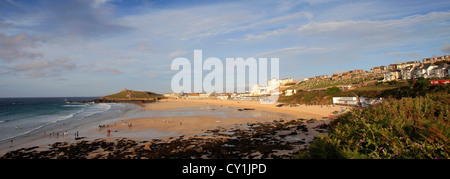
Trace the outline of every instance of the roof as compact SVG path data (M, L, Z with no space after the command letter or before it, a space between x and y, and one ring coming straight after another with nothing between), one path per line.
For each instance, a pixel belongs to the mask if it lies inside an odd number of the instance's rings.
M450 65L446 63L442 63L444 64L438 65L438 68L447 69L450 67Z

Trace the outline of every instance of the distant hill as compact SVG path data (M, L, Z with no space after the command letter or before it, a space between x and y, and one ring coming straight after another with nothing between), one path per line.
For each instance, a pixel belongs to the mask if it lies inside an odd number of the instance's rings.
M117 93L103 97L103 99L123 99L123 100L127 99L131 99L148 98L162 98L163 96L159 94L151 92L145 91L139 91L127 90L126 88L124 89L118 93Z

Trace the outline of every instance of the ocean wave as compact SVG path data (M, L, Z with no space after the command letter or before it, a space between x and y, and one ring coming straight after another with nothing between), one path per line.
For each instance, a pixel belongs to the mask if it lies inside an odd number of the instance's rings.
M86 107L90 104L69 104L67 105L62 105L62 107Z
M110 109L111 109L112 104L101 103L97 104L96 104L85 108L79 113L85 116L89 116L95 114L107 111Z
M29 128L19 133L13 134L15 135L9 135L3 137L5 138L0 138L0 142L1 141L8 139L14 138L28 134L42 128L55 123L61 121L72 118L73 117L75 113L72 113L67 115L61 116L41 116L42 120L40 120L38 125L29 127ZM16 126L15 124L14 126Z
M99 113L105 112L111 109L112 104L105 104L103 103L99 104L74 105L64 105L60 107L80 107L80 109L66 113L62 111L54 114L48 115L33 116L32 118L26 117L29 119L33 119L26 123L19 123L24 122L26 118L19 120L15 123L8 124L8 128L12 129L11 133L3 133L0 136L0 141L3 141L22 136L24 136L33 132L44 132L38 130L45 127L48 127L59 122L66 121L68 122L62 122L67 125L76 121L81 120ZM13 129L17 126L24 127L23 131L18 132L18 131ZM4 123L8 120L1 120L0 123ZM50 127L51 131L54 127ZM48 128L43 130L49 130ZM27 125L28 127L23 126Z

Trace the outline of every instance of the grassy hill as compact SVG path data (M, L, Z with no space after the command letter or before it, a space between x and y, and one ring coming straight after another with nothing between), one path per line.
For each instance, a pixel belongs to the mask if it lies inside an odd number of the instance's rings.
M118 93L117 93L103 97L103 98L110 99L128 99L145 98L162 98L163 96L159 94L151 92L145 91L136 91L124 89Z
M298 89L306 90L311 89L325 88L330 87L342 85L346 85L354 83L359 83L371 81L378 79L376 78L370 77L372 78L360 78L341 80L314 80L304 81L297 86Z

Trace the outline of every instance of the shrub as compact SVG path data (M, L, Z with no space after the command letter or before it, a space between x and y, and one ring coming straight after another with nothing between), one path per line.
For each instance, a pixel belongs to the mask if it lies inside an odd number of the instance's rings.
M394 80L392 81L387 82L390 84L388 85L394 85L398 84L398 81Z
M428 85L432 84L431 83L429 80L422 77L418 78L418 79L413 86L413 88L417 91L425 91Z
M337 94L341 92L340 88L336 87L330 87L332 88L327 88L327 90L325 92L326 94L331 95Z
M450 159L450 125L449 120L450 114L449 109L450 95L447 93L440 93L416 98L394 99L369 108L355 108L331 122L332 126L328 135L317 137L315 141L310 146L308 154L310 158L378 158L389 159L394 158L407 159L440 158Z

